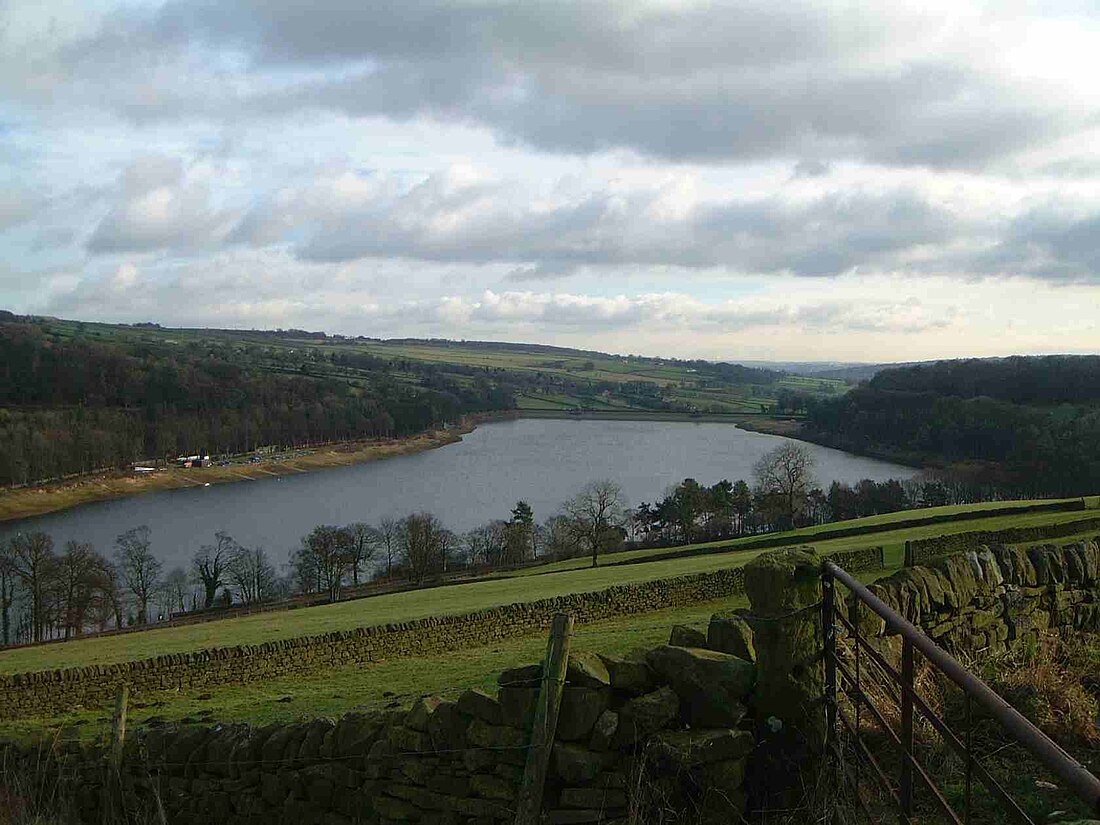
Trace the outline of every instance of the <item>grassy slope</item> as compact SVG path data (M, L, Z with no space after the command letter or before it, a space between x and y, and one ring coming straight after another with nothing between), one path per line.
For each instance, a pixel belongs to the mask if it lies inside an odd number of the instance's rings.
M667 561L627 567L574 570L532 579L527 578L495 579L439 588L393 594L296 610L270 613L120 636L110 636L13 650L0 654L0 672L8 673L129 660L210 647L247 644L369 625L400 622L435 615L460 613L493 606L607 588L614 585L740 566L763 551L755 551Z
M248 644L376 624L398 622L434 615L459 613L498 605L606 588L613 585L741 566L764 550L734 551L591 570L580 558L529 570L528 575L498 578L441 588L387 595L329 605L238 618L122 636L96 638L9 651L0 655L0 674L130 660L209 647ZM979 519L816 542L819 552L834 552L883 543L891 560L900 558L900 549L904 540L969 530L1056 523L1082 517L1080 511ZM615 560L662 551L646 550L614 555ZM889 524L887 517L875 517L872 521Z
M499 641L491 647L460 650L434 657L383 661L366 668L355 666L336 669L312 676L266 681L261 684L229 685L181 694L174 691L140 698L131 718L139 724L152 715L174 720L186 717L201 718L204 712L220 720L244 721L257 724L339 714L355 708L377 708L395 700L408 705L411 693L437 694L449 698L469 687L492 688L501 669L540 660L545 651L546 637L539 635ZM683 623L703 628L713 612L745 605L741 598L599 622L579 628L572 649L617 654L666 641L672 624ZM0 737L17 736L76 722L82 724L81 736L103 730L107 719L105 711L82 711L67 715L0 723ZM287 696L293 701L277 701Z
M978 530L998 530L1008 527L1058 523L1090 517L1097 514L1080 511L1039 513L998 517L988 516L920 527L908 527L869 534L822 541L815 540L815 534L848 526L883 525L887 529L890 524L908 519L941 514L989 511L1028 503L1021 500L940 507L886 514L774 534L767 537L797 536L816 547L822 552L835 552L866 546L903 544L905 540L911 540ZM665 547L626 551L607 556L608 564L638 560L676 550L732 548L760 539L761 535L738 540L695 544L671 548ZM533 575L579 569L587 566L587 560L578 558L520 571L518 575Z
M321 715L337 716L350 710L382 708L394 702L406 707L419 695L435 694L452 699L470 686L495 691L496 677L502 669L539 661L545 653L546 638L541 634L495 642L493 646L455 651L430 657L397 659L375 663L368 667L352 666L325 671L312 676L224 686L189 692L168 691L140 696L131 704L130 725L140 727L152 717L172 721L219 721L261 724L308 719ZM748 605L743 596L708 603L579 625L571 649L619 655L665 642L673 624L685 624L704 631L712 614ZM66 715L0 722L0 738L23 738L72 725L67 734L87 738L102 736L110 728L107 710L78 710ZM859 578L868 582L897 569L893 567L877 573L862 574Z

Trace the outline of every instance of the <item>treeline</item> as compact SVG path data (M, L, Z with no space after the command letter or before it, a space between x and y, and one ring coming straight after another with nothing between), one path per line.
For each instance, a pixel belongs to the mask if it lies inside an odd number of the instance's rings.
M1100 488L1100 357L1059 357L964 361L887 370L841 398L808 400L806 428L810 438L846 450L890 456L915 462L947 464L955 474L1025 496L1090 494Z
M242 453L263 446L291 447L337 440L408 435L457 418L467 412L514 407L514 394L505 383L482 381L461 382L430 368L398 377L381 370L357 369L352 380L333 376L331 358L321 364L306 356L296 365L276 362L246 347L195 342L185 345L107 342L50 335L34 323L0 323L0 443L0 484L23 484L110 467L126 467L135 460L195 453L218 454Z
M149 527L137 527L118 535L109 557L87 543L71 541L59 550L45 532L21 534L0 545L0 603L2 644L74 637L83 633L148 624L196 610L273 602L300 594L319 594L335 602L348 590L368 583L424 585L460 572L472 575L547 561L585 556L595 567L606 554L629 548L719 540L928 506L963 503L989 498L989 489L934 476L913 479L816 485L811 454L801 444L787 443L767 453L754 467L753 482L723 480L707 487L690 478L672 487L664 498L629 509L619 486L610 480L591 481L540 523L528 503L518 500L507 518L490 521L463 533L451 530L431 513L419 512L370 524L318 525L303 537L284 564L274 562L263 547L246 547L222 531L195 553L189 565L166 571L154 548Z
M868 382L874 389L933 393L937 395L964 398L988 397L1018 404L1042 405L1063 404L1089 404L1100 402L1100 356L1016 356L1006 358L941 361L881 371Z
M113 558L108 559L87 542L69 541L58 551L52 537L42 532L20 533L0 547L0 634L5 644L79 635L89 629L102 630L127 624L145 624L149 619L150 606L161 583L159 562L151 552L148 527L129 530L118 537Z
M654 504L643 503L630 514L631 546L652 547L724 540L926 507L968 503L989 500L991 492L988 488L929 476L922 478L880 481L865 479L853 484L834 481L826 488L810 484L796 485L792 496L778 483L749 485L743 480L732 483L725 479L708 488L689 478L675 486L666 497Z
M195 610L272 602L300 594L320 593L335 602L346 589L370 582L423 584L449 572L464 570L474 573L532 562L538 557L559 558L580 553L596 554L620 546L624 538L625 511L618 487L610 482L595 482L586 486L543 525L536 525L531 507L524 501L516 502L509 519L492 521L462 534L448 529L431 513L414 513L402 518L385 518L377 524L318 525L305 535L286 563L277 566L263 547L247 547L225 532L216 532L212 543L202 545L187 566L166 571L155 550L149 527L139 526L119 535L109 556L87 543L70 540L59 550L48 533L22 533L0 544L0 641L3 645L76 637L85 633L152 624Z

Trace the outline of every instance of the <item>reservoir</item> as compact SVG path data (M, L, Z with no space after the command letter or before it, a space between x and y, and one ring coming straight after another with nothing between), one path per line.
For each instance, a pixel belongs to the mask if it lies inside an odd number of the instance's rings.
M629 507L662 498L667 488L689 476L708 486L722 479L752 481L752 466L765 452L790 439L742 430L728 423L538 419L521 419L481 425L460 442L421 453L290 476L142 494L128 498L82 505L65 511L0 524L0 541L18 531L42 530L51 534L58 550L70 539L92 542L99 551L110 557L116 536L133 526L149 525L154 551L168 569L186 565L201 544L212 544L215 531L225 531L245 546L263 546L275 564L284 563L303 535L318 524L374 523L387 516L400 517L419 511L432 512L450 529L460 533L492 519L507 519L514 503L521 498L531 503L537 521L544 521L590 480L609 479L619 482ZM834 480L853 483L861 479L905 479L917 472L910 468L806 443L816 462L813 475L824 489Z

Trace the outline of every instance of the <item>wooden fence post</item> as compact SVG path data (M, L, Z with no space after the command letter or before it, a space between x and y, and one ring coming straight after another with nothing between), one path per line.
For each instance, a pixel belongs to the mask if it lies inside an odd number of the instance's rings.
M120 769L126 730L126 721L129 687L124 683L118 689L112 723L110 754L110 761L112 766L116 771Z
M574 622L572 616L565 614L556 614L553 621L542 673L542 680L532 728L531 740L522 781L517 800L516 825L534 825L539 821L544 787L548 764L555 733L568 663L568 657Z

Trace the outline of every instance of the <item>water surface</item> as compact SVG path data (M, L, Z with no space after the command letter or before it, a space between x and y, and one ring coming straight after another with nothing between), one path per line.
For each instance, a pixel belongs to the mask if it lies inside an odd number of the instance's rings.
M0 524L0 539L22 529L49 531L59 549L69 538L92 542L102 552L110 554L116 535L143 523L151 528L155 551L167 568L186 564L199 545L212 542L214 532L223 529L244 545L261 545L280 563L314 525L376 520L422 510L434 513L451 529L462 532L494 518L506 519L517 498L529 501L539 521L551 515L588 481L609 477L619 483L630 506L660 498L669 486L689 476L708 486L722 479L751 481L752 467L763 453L790 439L741 430L727 423L522 419L483 425L457 443L421 453L283 477L149 493L122 499L87 504L56 513ZM907 478L914 469L807 443L816 460L815 477L824 487L834 480Z

